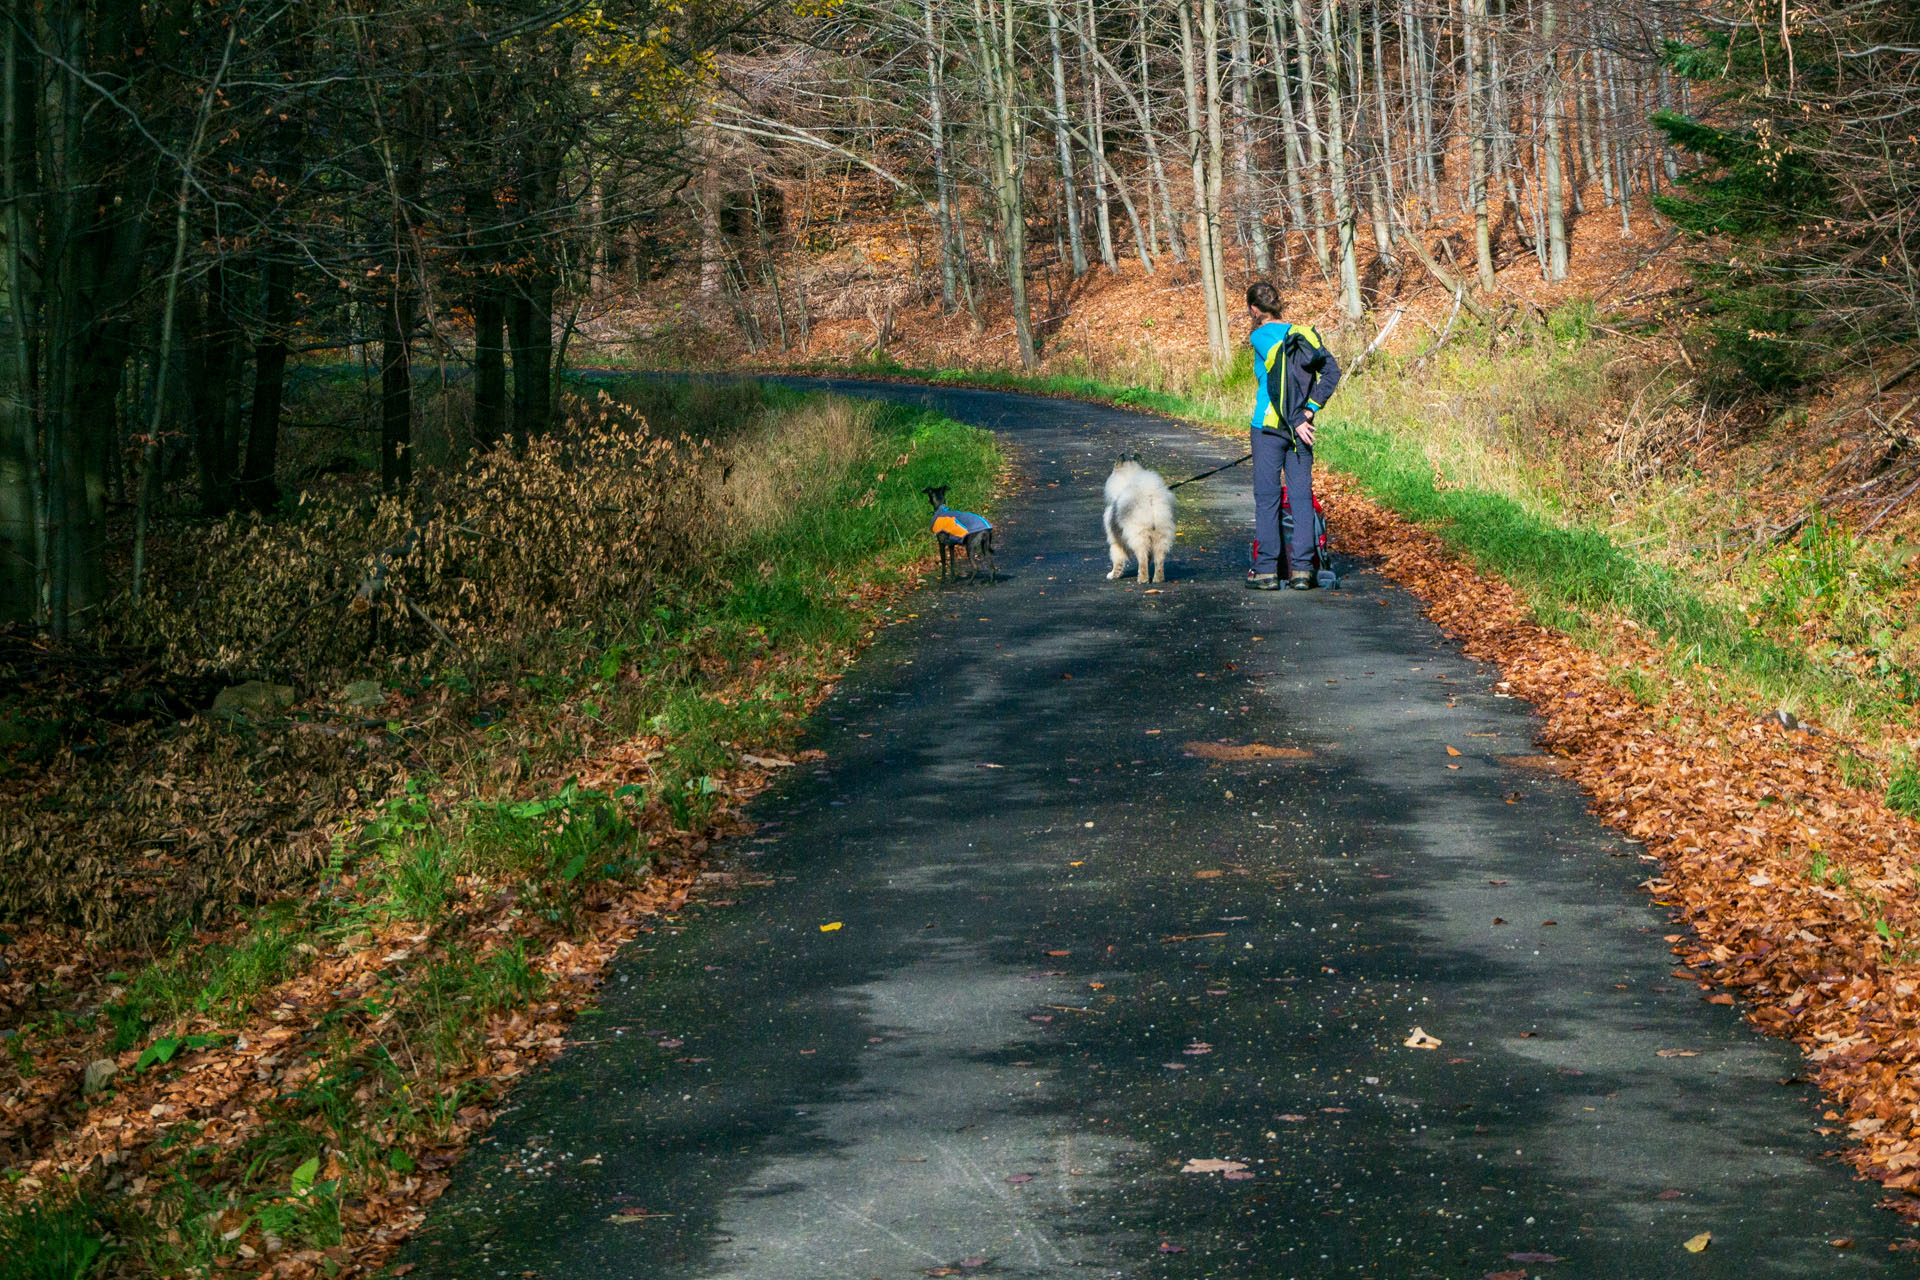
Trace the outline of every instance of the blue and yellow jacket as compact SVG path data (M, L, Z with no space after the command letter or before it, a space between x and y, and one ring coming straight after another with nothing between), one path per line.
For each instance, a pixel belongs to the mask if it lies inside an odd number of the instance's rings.
M1336 389L1342 375L1336 360L1312 327L1272 321L1253 329L1249 339L1254 350L1257 387L1251 426L1291 437L1308 408L1317 413ZM1271 381L1276 371L1280 376L1278 403L1272 394Z
M943 505L935 511L932 520L932 531L937 535L951 538L961 542L970 534L989 530L994 527L984 517L968 512L956 512Z

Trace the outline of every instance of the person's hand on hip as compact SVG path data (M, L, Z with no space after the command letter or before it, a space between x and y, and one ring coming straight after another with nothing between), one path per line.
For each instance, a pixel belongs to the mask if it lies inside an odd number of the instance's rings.
M1308 410L1295 430L1295 435L1302 444L1310 447L1314 444L1315 434L1313 412Z

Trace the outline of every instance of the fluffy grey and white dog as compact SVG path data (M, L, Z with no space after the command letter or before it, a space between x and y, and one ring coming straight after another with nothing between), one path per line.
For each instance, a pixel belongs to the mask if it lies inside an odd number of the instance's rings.
M1107 505L1102 519L1113 564L1107 580L1120 579L1130 557L1136 561L1138 582L1164 582L1165 557L1171 549L1175 534L1174 506L1170 490L1161 475L1142 466L1137 455L1128 455L1116 463L1103 488Z

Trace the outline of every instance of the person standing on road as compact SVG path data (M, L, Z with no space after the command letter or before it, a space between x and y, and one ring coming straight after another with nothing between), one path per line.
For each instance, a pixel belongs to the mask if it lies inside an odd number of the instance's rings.
M1251 424L1255 528L1252 565L1246 578L1249 589L1307 589L1314 586L1315 521L1312 515L1312 465L1316 415L1337 386L1341 375L1338 363L1312 327L1281 322L1278 290L1264 280L1248 286L1247 300L1257 385ZM1289 546L1282 547L1281 508L1283 484L1294 519ZM1281 580L1283 556L1289 577Z

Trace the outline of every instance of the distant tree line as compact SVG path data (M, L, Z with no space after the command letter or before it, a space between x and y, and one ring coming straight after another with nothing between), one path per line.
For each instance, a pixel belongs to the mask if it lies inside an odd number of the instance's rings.
M1151 273L1168 261L1199 276L1214 359L1230 356L1229 322L1239 308L1228 275L1322 280L1347 318L1363 315L1383 275L1415 270L1489 316L1497 266L1530 260L1544 282L1569 278L1572 225L1591 217L1651 246L1681 229L1769 236L1769 263L1783 228L1800 237L1847 229L1761 282L1813 306L1803 266L1836 286L1817 306L1913 325L1915 208L1916 6L1888 0L1790 6L1777 12L1713 0L851 0L721 57L723 87L704 122L713 136L704 240L710 290L725 286L753 342L770 303L782 337L805 328L804 280L778 278L779 230L809 235L807 218L766 221L769 189L808 193L857 173L878 173L938 243L938 294L948 308L977 307L985 289L1009 301L1021 360L1037 359L1032 286L1137 259ZM729 237L712 209L747 209L752 225ZM1699 191L1717 212L1689 212ZM1752 205L1730 222L1728 200Z
M1010 292L1022 360L1036 358L1027 280L1036 248L1075 277L1133 255L1151 272L1168 259L1198 269L1214 357L1226 359L1234 301L1227 271L1323 279L1349 318L1366 311L1367 271L1397 271L1407 262L1463 288L1491 289L1501 253L1524 253L1548 281L1567 277L1571 220L1605 215L1631 238L1653 217L1645 198L1680 179L1679 155L1648 117L1691 110L1690 87L1666 59L1667 42L1687 32L1691 7L1659 0L1604 5L1547 0L1189 0L848 0L824 17L792 24L779 51L762 44L721 59L728 92L715 99L709 127L760 146L767 180L852 157L878 168L937 223L941 295L949 307L968 305L989 280ZM1454 217L1471 218L1457 261L1430 255L1416 232Z
M380 472L388 489L411 481L416 361L471 364L472 438L482 448L541 435L554 415L554 341L565 291L606 267L633 225L673 187L683 131L714 38L753 11L668 1L394 0L370 5L278 0L256 7L218 0L8 0L0 40L0 619L34 625L57 637L82 634L112 601L140 594L156 482L190 453L202 512L273 511L281 501L278 452L290 362L336 360L353 348L379 367Z

